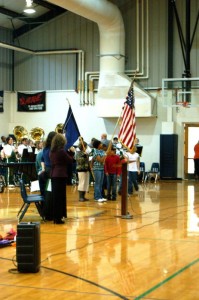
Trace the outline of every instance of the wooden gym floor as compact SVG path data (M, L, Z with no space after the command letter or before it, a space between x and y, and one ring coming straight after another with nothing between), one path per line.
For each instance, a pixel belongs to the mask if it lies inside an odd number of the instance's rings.
M56 225L51 222L42 222L34 206L30 207L22 222L40 222L41 244L41 265L39 273L19 273L17 269L16 254L16 245L0 248L0 284L1 288L0 299L21 300L40 299L44 300L65 299L96 299L100 300L111 299L169 299L192 300L199 299L199 181L160 181L156 183L149 183L140 186L140 191L128 199L128 218L121 217L121 196L115 202L109 201L103 204L94 202L93 197L93 186L87 195L89 202L78 202L77 186L67 186L68 203L67 207L68 217L64 225ZM7 188L0 195L0 233L3 237L12 229L17 230L17 213L22 203L18 186L11 189Z

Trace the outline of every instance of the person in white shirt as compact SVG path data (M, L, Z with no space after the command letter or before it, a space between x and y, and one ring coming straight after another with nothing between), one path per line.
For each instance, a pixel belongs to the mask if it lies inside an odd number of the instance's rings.
M15 161L16 159L16 154L17 150L13 144L13 140L12 137L8 136L6 139L6 143L3 147L2 154L2 159L6 159L10 162L11 161Z
M137 149L135 145L132 149L126 152L125 156L128 160L127 169L128 167L128 193L129 195L133 194L133 186L137 192L139 189L137 178L140 173L140 163L139 154L135 152Z
M26 138L22 138L21 143L18 147L18 152L21 157L23 156L23 151L24 149L28 149L28 139Z
M29 153L33 153L35 149L35 145L34 141L29 139L28 141L27 148L28 146L28 151Z

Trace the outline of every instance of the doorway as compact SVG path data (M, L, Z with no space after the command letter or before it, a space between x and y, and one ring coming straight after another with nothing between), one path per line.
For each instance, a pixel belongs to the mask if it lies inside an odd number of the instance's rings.
M199 123L184 123L184 179L193 179L195 178L194 173L194 159L193 161L194 153L194 148L195 144L199 141Z

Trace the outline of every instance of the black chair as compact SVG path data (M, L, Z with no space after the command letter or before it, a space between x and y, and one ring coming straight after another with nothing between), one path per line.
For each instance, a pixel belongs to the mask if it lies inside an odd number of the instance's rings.
M142 182L143 184L145 177L145 163L144 162L140 162L140 174L138 176L138 182Z
M0 175L0 193L3 193L4 192L4 188L6 185L5 179L3 175Z
M154 179L155 184L160 177L160 168L159 163L155 162L153 164L152 162L151 168L147 173L146 171L145 179L145 183L148 180Z
M44 197L43 196L39 194L35 194L33 195L27 194L26 188L24 183L23 179L20 179L19 184L20 188L21 196L23 200L23 204L19 211L17 215L19 222L22 220L30 205L30 204L34 203L40 216L41 216L44 221L45 221L42 211L42 205L44 201Z

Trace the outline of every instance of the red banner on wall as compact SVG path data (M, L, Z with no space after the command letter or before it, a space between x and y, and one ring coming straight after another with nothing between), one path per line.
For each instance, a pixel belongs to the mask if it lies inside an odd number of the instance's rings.
M18 109L16 110L23 112L38 112L45 111L46 109L46 92L44 91L45 92L41 92L33 94L22 93L18 92L17 94L18 98Z

